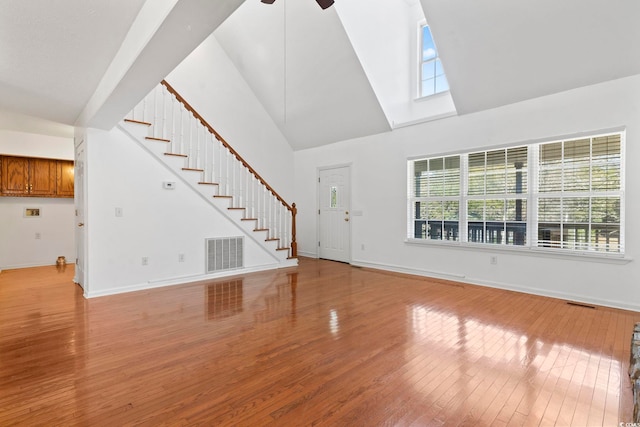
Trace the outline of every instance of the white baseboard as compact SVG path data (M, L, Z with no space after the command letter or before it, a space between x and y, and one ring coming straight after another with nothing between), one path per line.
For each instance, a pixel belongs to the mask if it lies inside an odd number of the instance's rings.
M407 274L455 281L466 284L489 287L493 288L506 290L576 302L640 312L640 306L623 301L612 300L588 297L583 295L571 294L563 292L555 292L544 289L520 286L499 282L484 280L459 274L433 271L379 263L374 263L363 261L353 260L351 264L355 266L365 267Z
M294 266L297 264L289 264L291 265L273 264L233 270L229 270L212 274L200 274L153 280L137 284L114 288L110 288L97 291L85 291L85 298L92 298L125 293L143 290L147 290L162 287L179 285L201 281L240 275L257 272L272 270Z
M0 271L5 270L20 269L24 268L41 267L50 266L54 266L57 264L53 263L29 263L27 264L10 265L4 266L0 266Z
M311 258L318 258L318 254L314 252L298 251L298 256L306 257Z

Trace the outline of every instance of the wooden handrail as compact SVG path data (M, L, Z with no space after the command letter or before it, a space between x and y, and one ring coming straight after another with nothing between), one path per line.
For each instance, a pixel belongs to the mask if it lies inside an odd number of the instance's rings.
M256 179L270 191L274 197L291 212L292 218L291 253L292 258L297 257L296 226L296 217L297 211L295 203L290 205L262 178L242 157L239 153L232 148L219 133L185 100L166 80L162 80L161 84L192 114L228 151L246 168L254 175Z

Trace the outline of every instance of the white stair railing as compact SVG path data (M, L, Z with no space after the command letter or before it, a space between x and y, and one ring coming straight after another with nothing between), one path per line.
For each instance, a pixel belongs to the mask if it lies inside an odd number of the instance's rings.
M125 120L151 124L149 138L167 142L167 154L186 156L184 168L202 171L202 183L217 184L218 196L231 196L229 208L244 208L244 218L257 220L255 230L267 230L267 240L278 240L278 250L288 250L290 258L297 257L297 246L295 232L295 222L296 208L295 203L290 205L204 120L165 80L155 88L129 113Z

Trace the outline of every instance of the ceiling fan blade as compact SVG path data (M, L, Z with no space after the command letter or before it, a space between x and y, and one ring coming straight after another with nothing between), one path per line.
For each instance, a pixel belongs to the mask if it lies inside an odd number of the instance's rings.
M323 10L328 8L334 4L334 0L315 0L318 4ZM273 4L276 0L261 0L262 3L269 4Z
M329 7L334 4L334 0L316 0L316 1L318 4L323 10L328 8Z

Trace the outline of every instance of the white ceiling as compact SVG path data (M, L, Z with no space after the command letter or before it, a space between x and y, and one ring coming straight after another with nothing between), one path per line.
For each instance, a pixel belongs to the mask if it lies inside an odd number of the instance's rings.
M215 31L215 36L234 64L294 149L301 149L391 130L334 7L323 10L312 0L279 0L269 6L257 0L248 0Z
M72 125L96 89L99 82L121 45L130 27L145 0L50 0L44 1L0 0L0 109Z
M0 0L0 110L72 125L82 123L108 128L212 31L228 16L216 32L219 42L295 150L390 130L389 121L364 71L369 67L351 44L335 6L322 11L313 0L278 0L271 6L256 0L65 0ZM458 114L466 114L596 83L640 73L640 24L640 2L636 0L538 0L534 1L486 0L477 3L466 0L419 0L430 25L450 83L451 93ZM139 12L162 5L171 11L162 21L148 24L157 31L150 40L130 40L127 34L140 20ZM128 50L138 56L121 64L120 70L112 71L114 59L136 41L142 48ZM369 0L378 4L398 4L383 0ZM417 0L405 0L411 6Z
M111 128L143 97L226 19L245 0L84 0L50 0L44 1L0 0L0 110L4 116L19 115L69 125Z
M420 0L444 65L457 113L462 114L470 113L640 73L640 0L489 0L479 1L457 0Z

